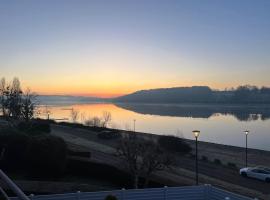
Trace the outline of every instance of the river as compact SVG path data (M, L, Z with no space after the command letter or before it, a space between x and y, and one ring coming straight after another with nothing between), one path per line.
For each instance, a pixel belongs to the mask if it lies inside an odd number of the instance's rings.
M60 104L40 107L40 118L47 118L46 112L49 110L50 118L59 121L70 121L71 111L73 109L79 111L78 122L82 123L87 119L96 116L101 117L104 111L110 112L112 116L112 120L108 126L114 128L134 130L134 124L136 131L156 134L173 135L189 139L193 139L192 130L197 129L201 131L199 140L209 142L244 147L245 145L245 139L244 130L249 130L248 141L248 146L251 148L266 150L270 150L270 106L257 106L213 105L198 105L182 104L178 105L164 104L123 104L101 103L90 103L78 104L75 103L71 104Z

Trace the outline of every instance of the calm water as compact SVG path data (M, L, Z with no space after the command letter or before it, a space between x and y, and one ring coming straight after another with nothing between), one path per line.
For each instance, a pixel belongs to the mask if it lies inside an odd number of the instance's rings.
M236 106L229 106L179 105L159 105L145 104L141 105L137 104L114 104L91 103L87 104L61 105L48 106L47 108L50 112L50 118L70 121L71 108L79 111L78 122L82 122L89 117L102 116L103 111L109 111L112 115L112 120L109 127L124 129L133 129L134 119L136 119L136 131L159 134L171 135L175 135L193 140L192 130L197 129L201 130L200 140L204 141L244 147L245 143L245 136L243 131L247 129L251 131L248 137L249 147L259 149L270 150L270 106L248 106L244 107ZM46 117L44 113L46 107L41 107L41 117Z

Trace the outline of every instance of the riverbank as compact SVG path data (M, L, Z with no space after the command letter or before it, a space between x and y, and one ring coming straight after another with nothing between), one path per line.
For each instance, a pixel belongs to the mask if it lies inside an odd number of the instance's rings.
M199 129L202 133L199 140L243 147L245 146L245 136L243 131L247 129L251 132L248 138L248 147L270 151L269 143L270 139L269 129L270 125L270 106L262 105L235 105L189 104L134 104L88 103L90 104L62 105L48 107L51 113L50 119L59 119L59 121L72 121L70 118L70 112L73 109L79 112L77 122L84 124L87 120L96 117L102 118L103 110L111 113L112 119L109 125L114 128L121 129L134 128L133 120L136 119L136 130L147 133L175 135L182 135L186 138L190 139L194 139L191 132L194 129ZM42 115L39 117L48 117Z
M222 163L220 164L228 165L228 163L234 164L239 168L243 167L245 166L245 162L246 148L229 145L220 144L216 143L202 141L198 141L198 155L201 160L204 160L214 162L218 160ZM248 148L248 166L270 166L270 151L256 149ZM195 152L195 140L191 140L183 138L182 138L185 142L191 146L193 150L192 153L194 156ZM159 135L146 133L136 132L138 134L146 136L144 137L152 138L154 139L159 137Z
M243 167L245 155L245 148L217 144L204 142L199 142L199 183L202 184L213 184L212 185L253 197L262 197L265 195L269 195L269 184L259 181L251 179L245 179L239 175L239 168ZM69 158L77 161L84 162L83 166L89 163L98 163L104 165L111 166L124 172L128 172L123 167L123 162L120 158L116 156L115 152L120 139L119 137L108 138L100 137L101 133L116 133L121 134L123 130L101 128L95 127L87 127L79 124L57 123L51 123L51 134L63 138L68 145L69 149L75 152L89 152L90 157L86 158L72 157ZM183 139L193 148L193 152L185 156L175 153L171 154L176 158L176 162L171 168L164 171L157 171L151 178L152 181L168 186L191 185L195 184L195 174L194 141ZM249 162L251 166L256 165L269 165L269 152L260 150L249 149ZM152 134L135 132L137 135L146 139L156 140L161 136ZM81 172L83 177L92 178L85 175L85 170L80 169L75 171ZM78 178L74 182L80 183L88 181ZM107 176L105 180L111 180ZM125 132L127 133L134 134L134 132ZM124 184L118 186L122 187ZM43 181L47 180L39 180Z
M244 157L245 148L217 144L204 142L199 142L199 180L200 184L212 184L212 185L253 197L260 197L265 200L264 195L269 195L269 184L256 180L243 178L239 174L239 169L245 165ZM78 149L86 151L90 151L92 155L90 159L82 159L86 162L93 162L102 163L116 167L124 171L121 160L115 155L117 143L118 139L105 140L98 137L99 133L106 131L117 131L121 132L121 130L109 129L99 129L99 130L86 127L72 127L55 124L52 127L52 133L66 140L66 141L74 150ZM175 154L174 155L177 161L173 167L168 170L160 172L156 172L152 177L152 180L170 186L187 185L191 185L195 184L195 165L194 152L186 156ZM269 152L260 150L249 149L249 160L250 166L252 166L260 164L269 165ZM148 139L158 139L159 135L135 132L138 136ZM194 147L194 141L190 140L184 140L193 147ZM201 158L207 156L207 160ZM134 134L134 132L129 133Z
M208 142L198 141L199 158L206 161L214 162L218 160L224 165L235 164L239 168L245 166L245 156L246 150L245 148ZM61 137L61 135L65 135L67 133L72 133L76 127L77 136L83 139L87 139L88 141L87 146L91 145L100 146L99 149L105 153L112 152L112 147L116 147L115 144L117 140L108 140L100 139L97 135L101 132L125 132L133 134L135 132L122 130L105 128L94 128L85 126L78 124L61 123L59 124L53 124L53 130L60 133L56 134ZM248 148L248 166L256 166L260 165L266 166L270 166L270 151L255 149ZM140 132L136 132L136 134L147 139L153 140L157 140L161 135ZM185 142L191 146L193 150L192 153L194 156L195 145L195 141L183 138L182 138ZM83 143L79 138L76 139L79 140L75 143L79 145ZM67 138L67 136L64 137Z
M199 153L199 157L204 160L203 156L205 156L211 161L215 161L215 159L219 159L220 160L222 164L234 163L238 167L244 167L245 165L245 161L246 149L241 147L232 146L206 142L200 142L198 143ZM248 148L248 166L270 166L270 151L261 150ZM195 145L193 140L185 140L187 143L191 145L194 150Z
M198 141L198 153L199 159L212 162L221 162L221 164L226 165L234 164L239 168L243 167L245 166L245 162L246 148L234 146L215 143L202 141ZM270 151L256 149L248 148L248 166L270 166ZM195 140L193 140L182 138L184 141L192 147L192 153L194 156L195 152ZM136 132L136 134L142 135L148 138L155 139L156 139L160 136L156 134L152 134L139 132Z

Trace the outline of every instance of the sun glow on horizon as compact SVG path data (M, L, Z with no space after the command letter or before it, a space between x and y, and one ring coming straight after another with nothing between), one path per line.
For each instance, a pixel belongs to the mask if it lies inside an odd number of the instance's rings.
M141 90L145 90L163 88L185 87L200 86L208 86L214 90L223 90L237 87L241 85L247 85L243 83L236 85L216 84L211 85L211 84L207 85L202 83L194 83L190 82L185 84L181 83L169 84L157 84L159 83L146 84L142 86L131 85L127 85L123 84L123 86L119 85L119 86L108 86L93 87L89 86L83 86L83 84L80 86L69 85L68 83L61 85L53 84L46 87L42 85L39 86L35 85L31 86L26 84L32 91L40 95L60 95L83 96L89 97L108 98L112 98L130 94L137 91ZM23 87L25 82L23 80L22 82ZM260 87L262 86L257 86Z
M196 1L175 1L169 2L152 0L141 3L134 1L110 1L105 4L101 1L68 1L60 0L56 2L46 1L39 2L33 1L24 2L16 1L1 3L0 10L0 26L5 28L0 33L0 63L1 75L11 80L15 74L20 79L24 87L29 87L38 94L47 94L93 96L109 98L148 89L193 86L208 86L213 89L225 89L245 84L270 87L270 55L269 13L270 1L262 3L247 2L243 0L235 1L204 2Z

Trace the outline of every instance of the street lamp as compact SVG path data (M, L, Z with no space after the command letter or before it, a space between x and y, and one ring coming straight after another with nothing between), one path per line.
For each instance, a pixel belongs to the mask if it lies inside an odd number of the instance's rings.
M47 120L51 119L50 118L50 115L51 113L47 106L45 108L45 113L47 116Z
M135 132L136 120L137 119L132 120L134 121L134 134Z
M195 137L196 141L196 163L195 161L196 165L196 185L198 185L198 138L200 134L200 131L199 130L195 130L193 131L192 131Z
M245 130L244 132L246 137L246 158L245 157L246 167L247 167L248 160L247 156L248 152L248 147L247 146L248 146L247 142L247 138L249 133L249 130Z

